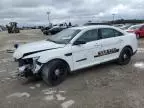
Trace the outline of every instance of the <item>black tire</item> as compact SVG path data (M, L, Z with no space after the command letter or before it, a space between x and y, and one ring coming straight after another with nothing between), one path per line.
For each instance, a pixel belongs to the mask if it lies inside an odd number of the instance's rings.
M128 47L125 47L121 52L119 57L117 61L118 64L121 65L126 65L130 62L132 54L132 49Z
M44 65L44 67L42 69L41 75L43 80L49 85L51 86L55 86L59 84L65 80L67 75L68 71L67 67L65 63L59 60L55 60L53 61L52 61Z
M48 32L48 35L52 35L51 32Z

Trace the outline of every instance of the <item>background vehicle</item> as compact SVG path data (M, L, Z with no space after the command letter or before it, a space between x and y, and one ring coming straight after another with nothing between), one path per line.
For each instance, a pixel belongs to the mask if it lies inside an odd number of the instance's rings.
M125 25L123 24L113 24L114 27L122 28L121 27Z
M85 23L84 26L88 26L97 25L110 25L107 23L103 23L105 22L101 23L87 22L89 23Z
M41 30L43 32L46 30L48 30L52 28L48 26L49 27L42 27Z
M17 22L10 22L10 24L9 22L10 26L6 25L8 32L9 33L20 33L20 31L18 27L17 26Z
M54 26L54 27L48 30L44 30L43 33L43 34L48 35L53 35L63 30L63 29L67 29L62 27L56 26Z
M1 27L0 29L0 33L2 31Z
M51 23L50 25L46 27L42 27L41 29L42 33L43 31L51 29L53 26Z
M140 25L136 25L132 26L126 30L127 32L131 33L135 33L137 37L137 38L144 37L144 24L138 24Z
M126 30L132 26L132 24L125 24L127 25L122 25L124 26L120 27L120 29L125 30Z
M63 30L64 29L68 28L69 26L65 23L63 24L55 25L51 28L46 29L48 30L43 30L43 34L48 35L53 35Z

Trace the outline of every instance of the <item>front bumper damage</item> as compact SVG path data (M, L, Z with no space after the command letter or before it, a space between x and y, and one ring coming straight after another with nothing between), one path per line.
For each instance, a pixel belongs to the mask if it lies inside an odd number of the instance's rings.
M19 65L18 70L18 76L25 77L34 76L35 74L35 76L39 75L41 68L41 67L44 65L38 62L36 61L38 60L32 59L20 59L18 60L17 61Z

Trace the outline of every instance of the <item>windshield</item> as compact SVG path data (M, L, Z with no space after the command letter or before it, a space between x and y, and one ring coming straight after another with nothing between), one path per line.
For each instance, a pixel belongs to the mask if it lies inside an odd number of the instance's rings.
M129 30L135 30L140 28L142 26L140 25L136 25L131 27L130 26Z
M52 36L47 39L49 41L50 41L61 44L68 44L78 33L82 30L76 29L66 29L60 32L55 35Z

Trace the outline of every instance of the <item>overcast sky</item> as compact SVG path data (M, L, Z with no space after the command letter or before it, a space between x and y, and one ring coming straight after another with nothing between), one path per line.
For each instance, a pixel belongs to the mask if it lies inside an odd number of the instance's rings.
M20 24L30 24L28 25L35 24L48 24L48 22L46 12L49 11L51 12L50 16L51 22L55 23L59 22L60 23L65 21L69 21L69 20L74 23L82 23L89 20L98 21L108 20L112 20L112 14L115 13L115 19L125 18L126 19L133 19L135 18L140 19L144 19L144 0L0 0L0 24L6 24L11 21L16 21Z

